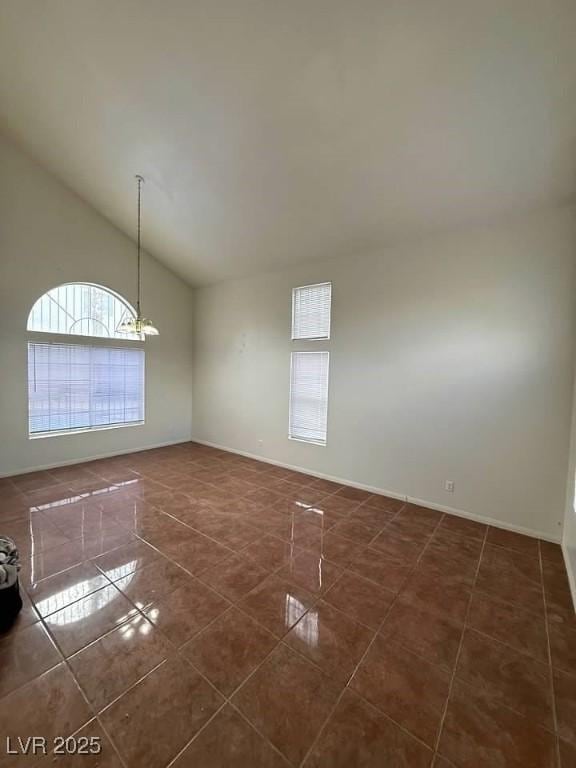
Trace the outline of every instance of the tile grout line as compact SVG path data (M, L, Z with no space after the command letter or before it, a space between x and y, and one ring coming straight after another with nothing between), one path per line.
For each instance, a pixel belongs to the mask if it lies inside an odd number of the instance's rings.
M131 494L130 489L123 489L122 486L114 484L103 476L93 473L94 477L107 483L111 483L111 487L113 487L116 491L121 493L126 490L127 494L136 500L142 501L144 503L149 503L155 510L159 511L163 514L165 514L175 520L179 523L184 525L199 534L206 537L206 538L223 547L233 554L236 553L236 550L231 549L228 545L224 544L216 539L214 539L206 534L190 525L184 521L181 520L171 513L163 511L165 510L160 506L152 502L146 502L144 498L137 494ZM166 557L166 555L154 545L135 532L129 528L115 517L113 512L112 514L118 525L141 541L143 541L150 546L152 546L164 556ZM180 493L175 488L163 484L159 481L152 481L164 488L167 488L166 493L170 493L172 495ZM337 490L323 496L321 500L315 503L318 504L328 498L331 498L337 495L341 489L337 489ZM209 506L213 508L215 512L219 512L219 504L212 502L206 502ZM193 493L180 492L188 498L190 499L190 503L195 503L193 496ZM370 496L358 503L357 507L354 509L357 509L368 503ZM83 503L87 503L91 501L94 497L90 496L83 500L79 496L79 502ZM404 502L400 508L395 514L393 518L387 522L385 527L391 522L406 504ZM269 506L258 502L254 502L255 505L259 507L263 510ZM45 554L43 553L64 545L55 545L55 547L50 547L38 554ZM350 519L350 515L352 514L352 510L346 514L342 515L343 519L347 520ZM146 481L146 475L139 474L139 476L137 479ZM240 499L242 499L246 496L253 491L248 491L240 495ZM70 539L70 543L77 541L84 540L84 537L80 537L76 539ZM67 536L57 523L53 523L58 530L62 531L63 534ZM66 568L61 571L55 574L51 574L51 576L57 575L64 572L70 569ZM208 486L212 486L216 488L219 487L215 484L204 482ZM235 499L234 493L231 498L227 503L232 503ZM111 551L125 545L119 545L118 547L114 547L107 551ZM103 503L105 499L100 500L96 498L96 502L100 501L103 507ZM307 505L306 509L314 508L314 505ZM266 535L267 532L269 536L270 535L276 535L267 531L262 535ZM255 526L251 526L256 530L262 530ZM96 555L95 557L88 559L91 561L100 555ZM289 498L291 494L288 494L284 497ZM27 494L23 492L25 498ZM45 488L49 488L52 486L48 486ZM70 492L74 492L70 488ZM251 525L247 520L247 524ZM376 536L374 536L372 540L373 541ZM192 572L186 571L190 574ZM113 498L113 496L107 499ZM107 552L101 554L107 554ZM267 473L262 473L265 475ZM88 537L89 540L91 537ZM179 565L178 563L175 564Z
M105 728L103 724L100 720L97 714L94 714L88 721L74 731L70 736L74 737L84 728L94 722L98 724L104 733L121 764L125 768L127 768L126 764L113 741Z
M459 646L454 662L445 703L439 724L434 749L434 760L439 755L438 751L446 717L451 696L456 676L459 661L468 623L468 617L473 597L474 588L477 580L484 554L488 535L489 527L487 527L485 533L471 589L470 590L470 596L464 618Z
M467 622L466 627L468 630L484 638L493 644L498 646L502 646L507 649L512 651L525 659L536 665L547 666L547 662L537 658L525 650L521 650L514 646L499 638L489 634L485 631L481 630ZM503 704L503 705L515 711L518 711L508 704ZM476 594L483 595L487 593L476 592Z
M163 558L184 572L193 579L196 580L216 593L220 597L229 603L228 607L220 614L215 617L197 632L185 641L181 646L177 647L167 638L170 643L179 652L183 646L195 639L207 629L212 624L220 618L232 608L234 607L252 620L276 638L278 638L276 634L272 632L264 625L248 613L245 610L239 603L241 601L236 601L232 600L227 596L212 586L209 585L201 579L201 575L207 570L215 566L209 566L201 571L197 574L193 573L164 553L154 545L145 540L140 538L136 533L136 537L159 553ZM153 621L149 619L139 607L126 595L117 587L116 587L134 606L139 613L143 615L145 619L151 623L158 631L162 632ZM271 576L275 576L284 567L284 563L277 568L271 571L266 568L262 569L268 572L266 576L262 581L264 581ZM103 637L114 631L118 627L114 627L103 635L88 644L78 651L78 653L85 648L97 642ZM120 546L109 551L113 553ZM147 566L142 566L143 567L135 570L137 571ZM241 550L237 552L233 552L233 554L238 554ZM112 582L108 579L110 583L115 585L115 582ZM283 639L279 638L278 643ZM242 600L246 595L239 599ZM284 540L278 539L284 543ZM313 603L317 602L316 598ZM292 627L286 631L288 632ZM218 566L218 563L214 564ZM253 590L249 590L250 593ZM172 592L168 593L172 595ZM126 619L127 622L130 619ZM162 633L165 637L164 633Z
M173 559L173 558L167 555L155 545L143 538L138 534L133 534L135 537L149 546L150 546L156 551L164 558L170 562L177 567L184 571L193 578L199 580L203 584L207 586L215 592L220 596L225 599L233 605L234 605L240 610L254 620L254 617L252 617L242 608L236 603L227 596L220 592L215 588L206 582L202 580L202 574L211 568L216 566L220 563L216 563L212 566L208 566L200 571L196 574L193 573ZM284 544L291 543L287 541L266 530L254 541L257 541L267 535L272 537L277 540L282 542ZM270 571L262 566L263 570L268 571L267 576L261 581L264 581L270 577L270 576L274 576L278 574L278 572L284 568L286 564L283 564L276 568ZM388 525L393 521L406 505L402 505L398 511L394 515L391 519L387 521L384 527L373 537L372 541L381 533L385 530ZM255 542L252 542L243 547L239 550L230 550L231 555L241 555L244 549L245 549L249 546ZM294 545L301 549L303 553L307 553L315 556L316 554L313 550L308 550L300 545ZM363 548L370 546L371 541L367 544L358 544L358 542L352 540L345 537L342 537L347 540ZM341 568L343 572L342 575L344 575L344 572L348 569L349 563L348 561L344 566L333 563ZM321 594L315 597L314 604L321 598ZM198 529L195 529L190 526L189 527L196 532L201 533ZM218 562L223 563L228 558L223 558L223 560ZM173 518L179 522L183 522L175 517ZM206 627L204 627L198 634L206 629ZM168 513L162 513L169 515L167 516L174 517ZM221 543L214 539L215 543ZM113 551L116 549L121 548L119 547L109 551ZM155 509L159 510L159 507L155 507ZM310 593L313 597L314 597L314 593ZM259 622L256 620L258 624L263 625ZM253 589L255 589L260 585L258 585ZM253 590L249 590L248 594ZM188 639L191 641L193 638ZM263 506L262 509L266 509ZM119 546L125 546L124 544ZM319 557L323 557L320 554ZM288 581L292 581L289 578ZM376 583L375 581L370 583ZM333 562L332 560L328 562ZM213 622L211 620L210 624ZM138 606L135 607L138 608ZM107 554L109 553L104 553ZM136 569L139 570L141 569ZM115 582L110 582L113 583ZM382 585L377 585L380 586ZM305 590L308 591L310 590Z
M224 698L224 702L212 716L183 748L170 763L171 764L190 744L227 703L234 708L267 743L279 754L286 760L286 759L274 744L263 734L259 730L256 726L247 719L245 715L239 711L235 704L218 689L213 684L201 671L197 669L189 659L181 654L181 650L184 646L195 639L207 629L211 625L234 607L250 618L269 632L277 641L270 651L252 671L234 690L230 695L231 698L258 670L270 655L282 644L282 640L285 635L279 638L275 633L271 633L269 629L252 617L238 605L212 587L210 587L213 591L229 603L228 607L222 613L215 617L206 625L180 646L175 646L169 638L149 619L145 615L134 603L130 598L126 597L134 606L138 614L142 615L146 621L150 621L157 631L159 631L168 641L174 649L174 655L192 667L209 685L217 691L218 695ZM51 638L55 643L57 648L88 704L90 709L94 714L112 745L115 751L119 754L115 743L106 730L99 716L104 712L121 698L164 664L168 659L163 660L132 684L100 710L96 710L90 702L82 687L76 677L73 670L68 662L68 657L66 657L54 639L49 632ZM74 653L73 656L100 641L103 637L107 636L113 632L119 627L129 622L134 616L126 618L122 623L117 625ZM199 578L177 563L154 546L145 541L135 534L137 538L151 546L170 562L184 571L192 578L201 581ZM266 578L277 573L283 566L268 574ZM110 583L108 586L115 583L108 580ZM120 547L109 550L111 552ZM125 765L123 759L121 764ZM292 628L291 626L285 634ZM121 594L123 593L116 587ZM43 622L42 616L41 621ZM205 582L200 583L205 584Z
M117 746L104 724L98 715L96 715L96 720L107 738L111 746L118 758L121 764L124 768L128 768L127 764L124 759Z
M229 694L225 694L218 688L196 667L192 661L185 656L182 656L183 660L188 664L205 680L210 684L224 700L217 712L202 726L171 761L166 768L167 768L198 738L200 734L208 725L213 718L227 705L231 706L278 754L282 755L283 759L288 760L269 739L244 715L232 701L232 697L251 679L282 642L276 635L268 630L277 641L276 643L251 672L248 676L241 681ZM206 627L187 642L191 642L203 632ZM180 655L180 648L177 653ZM263 626L258 622L259 626Z
M140 615L145 621L149 621L136 606L136 614L127 617L121 622L108 631L69 656L66 656L58 643L41 617L40 620L60 654L63 662L73 679L93 716L85 723L77 729L74 733L76 733L93 720L96 719L103 731L124 768L128 768L114 740L109 733L101 719L100 715L129 691L165 663L168 659L164 659L156 665L144 675L124 690L104 707L100 710L95 707L88 696L69 661L74 656L90 647L119 628L129 623L136 615ZM120 590L117 591L122 594Z
M69 662L69 659L64 655L59 646L57 646L62 654L63 655L64 661L69 673L72 677L87 705L89 710L93 713L93 715L98 721L110 743L114 751L117 755L122 765L127 768L126 764L119 752L118 748L101 722L98 716L98 713L86 693ZM84 727L92 718L80 727Z
M487 639L493 644L501 646L510 650L529 661L534 665L539 665L544 667L548 666L549 670L553 673L553 668L550 661L547 663L531 655L527 651L521 650L501 639L483 632L470 624L467 616L465 626L470 631ZM518 611L526 613L535 618L542 618L541 614L532 611L516 603L496 597L493 593L482 591L475 586L471 588L473 592L472 598L475 593L493 601L502 602L506 605L513 608ZM532 719L529 715L517 709L508 702L500 702L500 706L510 711L531 722L531 723L553 735L556 735L556 721L553 717L553 725L550 727ZM544 620L545 630L547 634L547 614L545 609ZM503 548L508 552L515 554L521 554L517 551L509 548ZM464 684L469 688L476 690L471 683L464 681ZM544 589L542 583L543 599L544 601ZM551 703L555 703L554 696ZM493 699L490 695L488 698Z
M67 665L76 681L76 677L67 661L68 658L61 649L55 638L53 637L49 627L45 620L55 613L76 603L79 602L94 593L111 586L115 586L119 593L123 595L134 607L137 613L143 617L145 621L149 621L158 631L161 631L131 599L120 590L112 580L92 561L96 560L99 557L103 556L122 548L125 544L121 544L99 555L95 555L94 557L76 564L50 575L47 579L52 578L61 574L78 566L85 562L92 563L97 567L99 571L106 579L108 583L103 585L96 590L89 594L81 597L73 601L66 606L63 606L62 609L58 609L50 614L43 616L39 614L34 601L32 597L28 596L31 602L33 610L37 614L38 618L38 622L42 625L47 632L51 640L54 644L62 658L67 664ZM167 638L169 643L173 646L178 653L179 653L182 647L196 638L206 630L212 624L218 619L226 613L233 607L240 611L257 623L257 624L265 629L269 632L271 631L256 619L248 613L239 605L228 597L213 587L207 584L201 579L201 575L205 570L209 570L210 566L203 570L197 575L188 570L183 566L178 563L159 549L157 547L141 537L137 534L133 534L136 540L142 541L153 549L169 562L181 569L192 578L199 580L203 584L207 586L211 589L217 594L224 599L229 602L228 608L221 614L219 614L200 630L192 636L184 643L179 647L174 646L171 640ZM70 655L70 658L77 655L98 642L104 638L111 634L115 631L121 626L127 623L135 617L133 616L126 616L124 620L110 629L104 632L104 633L80 648ZM309 611L318 601L322 599L322 594L314 595L314 593L310 593L314 600L313 604L289 629L279 638L275 633L270 633L276 638L278 638L278 642L275 648L280 644L283 643L286 636L291 630ZM115 701L146 677L148 676L149 672L140 678L115 699L113 700ZM391 519L387 521L387 522L382 530L383 530L395 519L397 515L401 512L405 505L403 504L394 515ZM277 575L280 570L285 566L282 565L272 571L269 571L266 577ZM290 649L296 652L300 656L308 661L313 664L318 669L325 674L322 669L315 664L309 659L305 656L294 649ZM348 569L348 562L345 566L341 566L342 568L342 573L340 579ZM170 518L174 516L164 513L159 507L152 504L155 510L163 512L163 514L167 514ZM32 680L26 682L14 689L14 690L18 690L28 683L36 678L32 678ZM270 535L276 538L280 541L284 542L284 540L277 537L272 534L266 532L262 535ZM58 665L56 664L43 672L42 673L49 671ZM236 551L231 550L232 554L237 554L243 550ZM361 506L368 501L368 498L362 502L358 505ZM123 526L121 522L119 525L126 530L130 531ZM28 595L28 591L23 587L22 588ZM308 552L308 550L303 549L303 552ZM101 478L106 482L108 482L105 478ZM182 522L177 518L173 518L180 522ZM136 571L141 570L141 568L137 568ZM342 516L346 519L347 519L347 516ZM165 638L166 637L163 632L162 634ZM360 546L369 546L369 544L365 545ZM369 626L368 629L373 630ZM370 582L375 584L377 582ZM57 663L60 664L61 660ZM192 529L196 531L198 529ZM39 675L35 676L39 678ZM10 691L11 694L14 691ZM106 705L106 709L107 707L110 705ZM335 495L333 494L327 494L330 495ZM261 507L264 509L266 507ZM147 566L142 566L143 568ZM358 622L361 624L363 622ZM255 669L253 672L257 671ZM27 627L22 628L26 629ZM71 542L75 540L71 540Z
M116 696L100 709L95 710L97 716L99 717L115 704L127 693L132 690L170 660L174 656L170 656L163 659L155 665L143 675L124 689L121 693Z
M114 632L117 629L127 623L134 618L134 615L125 617L121 622L80 648L69 656L65 655L45 620L59 611L67 608L84 598L74 601L64 607L44 616L39 614L33 601L29 598L32 603L32 607L38 615L38 619L32 623L16 631L16 634L38 624L42 626L61 657L61 660L57 662L34 677L6 693L0 695L0 700L14 692L19 690L29 683L53 669L64 661L75 656L95 644L100 640ZM112 585L114 582L110 582L84 597L88 597L99 591ZM26 588L20 587L27 593ZM144 619L148 621L147 617L143 616ZM135 608L140 613L142 612ZM119 589L118 591L123 594Z
M249 719L234 702L230 701L229 704L240 717L257 733L261 736L265 742L269 744L273 749L282 759L285 762L286 766L293 765L289 759L281 752L277 746L273 744L269 738L254 724Z
M380 623L372 638L348 679L346 684L337 698L335 703L324 720L313 741L299 765L300 768L304 765L306 761L313 751L327 725L345 693L349 689L350 683L355 676L357 671L370 651L375 642L391 611L398 599L403 588L410 577L414 572L419 562L430 543L441 522L444 517L444 513L440 513L440 516L433 530L420 554L414 563L412 568L405 578L400 588L388 608L384 617ZM400 509L395 517L403 510L405 505L403 505Z
M172 659L177 657L180 661L190 664L196 673L203 679L221 696L220 691L198 670L191 663L186 657L182 656L180 652L180 648L175 646L168 638L166 638L173 649L174 653L163 659L144 674L115 697L102 708L98 710L93 706L71 667L68 662L68 658L64 657L64 661L87 702L90 709L94 715L124 767L127 768L127 764L122 757L114 740L107 730L101 718L102 715L130 691L134 689L147 678L161 667ZM130 621L133 616L81 649L82 650L94 644L117 629ZM200 730L202 730L218 713L226 704L225 700L213 714ZM167 637L154 625L153 625L162 636ZM137 609L146 621L150 621L141 612ZM200 731L198 731L193 738L195 738ZM222 613L227 613L228 609ZM184 749L189 746L185 745ZM214 619L209 623L213 623ZM199 632L194 637L201 633Z
M135 688L147 678L165 664L171 659L177 656L180 661L191 663L187 659L180 654L180 648L175 647L169 639L167 638L171 646L174 650L174 654L162 660L99 710L93 706L70 665L67 657L64 657L64 661L73 677L94 716L97 720L113 748L124 768L128 767L120 752L114 740L107 730L100 716L109 709L131 690ZM101 636L78 651L78 653L96 643L104 637L112 633L119 627L129 622L134 617L130 617L123 622ZM193 667L196 672L213 688L221 695L219 691L215 687L200 671ZM203 728L216 716L221 709L225 706L226 702L224 702L204 725ZM151 621L137 608L138 613L147 621ZM150 622L163 637L167 637L151 622ZM230 609L228 608L224 613Z
M552 712L554 730L556 761L558 768L561 766L560 738L558 724L556 701L554 682L554 668L551 649L549 621L549 614L547 608L547 600L544 579L544 569L541 548L539 543L539 561L544 605L545 623L546 638L547 642L548 664L550 679L550 689Z
M199 736L221 712L226 707L228 703L225 699L216 710L202 726L198 730L190 740L186 742L182 748L175 754L173 758L169 759L167 763L161 768L170 768Z
M225 694L212 683L194 664L190 659L184 657L185 662L189 664L198 674L210 684L225 701L219 709L219 711L226 706L230 706L254 730L274 751L280 755L287 764L289 763L288 759L256 725L250 721L248 717L241 711L232 699L239 691L277 649L282 643L281 639L270 650L250 673L247 677L240 682L229 694ZM182 752L196 739L209 723L208 720L202 727L183 748Z
M316 603L321 599L321 595L316 596L312 595L315 599L313 605L303 613L301 617L280 637L274 633L245 611L236 603L232 603L232 606L239 610L265 629L278 641L275 644L250 673L250 674L239 683L228 696L224 695L219 689L215 687L193 663L191 660L184 656L184 660L213 687L219 694L225 698L225 703L220 707L219 711L224 707L226 703L234 709L264 740L267 743L288 763L290 762L286 757L254 723L242 712L232 700L238 691L245 686L248 682L259 670L273 653L277 650L280 645L288 649L296 655L311 665L323 675L326 676L326 672L314 662L298 651L285 644L284 639L294 626L306 616ZM202 727L183 748L173 760L168 764L171 765L177 759L200 734L209 723L217 715L217 711ZM208 625L187 641L183 645L187 644L195 639L207 629ZM285 566L281 565L277 570L267 575L274 575ZM222 614L211 621L210 624L216 621ZM394 517L404 508L403 504ZM397 724L402 730L408 733L400 724ZM179 654L183 646L177 650ZM344 567L342 576L346 570ZM346 685L342 692L346 689ZM349 679L354 675L352 674Z
M320 667L313 661L304 654L288 645L285 642L285 638L293 628L297 624L309 613L317 602L323 598L323 594L318 594L310 593L314 600L313 604L308 608L296 622L288 628L286 632L281 637L272 632L260 622L249 614L237 603L233 603L230 607L234 607L243 613L272 635L277 641L274 646L250 673L228 696L227 701L231 707L235 709L252 728L262 736L283 758L285 760L287 759L278 749L246 716L236 705L231 699L248 681L251 677L255 675L260 668L266 661L271 654L281 645L315 668L320 673L324 676L327 674L325 670ZM209 624L186 642L185 645L195 639L207 629ZM281 565L275 570L269 573L268 576L276 575L285 565ZM386 524L387 525L401 512L405 505L403 505ZM195 670L204 677L204 676L194 665L190 660L184 657L188 663L192 665ZM377 634L373 627L368 627L360 622L357 622L362 626ZM347 569L348 564L342 567L342 573L339 579L343 576ZM344 612L337 608L334 609L346 616L348 616ZM210 625L217 620L222 614L210 622ZM400 724L397 724L402 730L408 733ZM197 732L191 741L192 741L198 736ZM216 688L222 697L224 694ZM285 541L275 536L274 537L283 542ZM274 535L265 533L264 535ZM303 550L304 552L308 552L308 550ZM363 546L370 546L368 545L360 545ZM433 538L431 534L430 539ZM310 552L310 554L316 554L311 552ZM405 581L408 577L407 574Z
M242 550L233 550L227 545L218 540L213 538L198 528L196 528L185 521L180 519L174 514L170 512L166 512L162 507L154 502L148 502L152 507L190 529L199 534L227 549L234 554ZM284 541L285 540L264 528L264 534L261 533L262 529L254 525L248 521L244 520L245 523L263 535L271 535ZM220 510L220 506L216 503L212 502L205 502L212 508L215 513L225 515L226 513ZM263 511L270 507L274 510L274 505L269 505L258 502L253 502L254 505ZM315 504L320 504L328 498L335 496L339 492L337 491L326 495L319 501ZM342 520L349 520L351 515L354 510L342 515ZM190 498L190 504L196 503L193 497L193 493L183 493ZM179 492L167 486L165 486L171 494L175 494ZM356 508L360 507L367 503L369 499L366 499L359 503ZM306 505L302 511L315 508L315 505ZM240 495L240 500L245 500L245 497L252 491ZM149 543L147 540L135 533L132 534ZM233 496L226 504L233 503L235 499ZM123 528L125 527L119 520L118 522ZM287 518L290 514L294 515L296 513L287 513ZM285 498L290 499L290 493ZM391 518L386 525L393 521ZM334 523L329 530L338 523ZM342 536L348 540L352 540L347 537ZM131 533L130 528L125 528ZM373 541L377 534L370 540ZM251 542L250 542L245 546L249 546ZM403 504L401 510L405 505ZM213 487L219 487L215 485ZM400 510L394 516L396 516ZM341 522L339 519L337 522ZM139 497L139 499L144 500Z

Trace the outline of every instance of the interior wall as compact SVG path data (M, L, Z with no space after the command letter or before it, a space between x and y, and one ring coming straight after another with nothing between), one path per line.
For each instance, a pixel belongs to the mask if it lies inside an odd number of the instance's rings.
M109 287L135 303L136 260L134 243L45 171L6 138L0 135L0 327L0 474L6 475L61 463L190 439L192 411L191 395L192 293L188 286L148 255L143 259L143 302L146 312L160 329L161 336L146 341L146 425L29 440L27 424L27 316L34 301L48 289L66 282L93 282Z
M286 271L199 288L195 294L194 435L197 439L426 502L554 540L561 539L568 462L574 350L575 224L573 209L567 208L526 216L495 226L387 249L375 254L296 266ZM331 350L328 443L323 448L287 439L290 350L309 348ZM290 341L291 289L301 284L333 281L332 341L296 343ZM454 493L444 491L445 479L455 482Z

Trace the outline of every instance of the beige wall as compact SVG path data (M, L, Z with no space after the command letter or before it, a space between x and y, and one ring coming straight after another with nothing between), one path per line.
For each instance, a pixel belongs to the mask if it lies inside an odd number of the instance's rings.
M456 510L559 541L563 519L569 438L574 341L574 246L576 238L573 210L564 209L524 217L504 224L386 250L371 256L304 265L285 271L198 289L195 297L194 434L198 439ZM290 349L325 347L317 342L297 346L290 342L291 288L302 284L333 280L333 300L328 439L326 448L287 440ZM446 478L455 481L455 493L443 491Z
M0 135L0 474L8 474L85 458L189 439L191 432L191 291L184 283L150 257L145 259L143 280L144 308L160 329L162 336L146 341L146 425L32 440L27 436L26 324L28 313L35 300L48 289L65 282L84 281L106 285L134 301L135 247L131 241Z

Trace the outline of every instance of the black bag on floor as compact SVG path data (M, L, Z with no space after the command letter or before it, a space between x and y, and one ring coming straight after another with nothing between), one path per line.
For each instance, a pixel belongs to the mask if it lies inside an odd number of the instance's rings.
M0 633L8 630L15 620L22 607L22 601L19 590L18 571L20 569L18 551L14 542L7 537L0 537Z
M15 620L23 605L19 590L19 585L18 578L12 585L0 590L0 632L5 632L11 627Z

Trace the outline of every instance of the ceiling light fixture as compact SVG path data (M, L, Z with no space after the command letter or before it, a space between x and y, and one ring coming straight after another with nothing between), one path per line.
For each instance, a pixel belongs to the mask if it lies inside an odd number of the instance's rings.
M119 331L125 333L144 335L159 335L159 331L150 320L142 316L140 303L141 293L141 187L145 180L141 175L136 175L138 190L137 217L137 293L136 316L129 319L119 326Z

